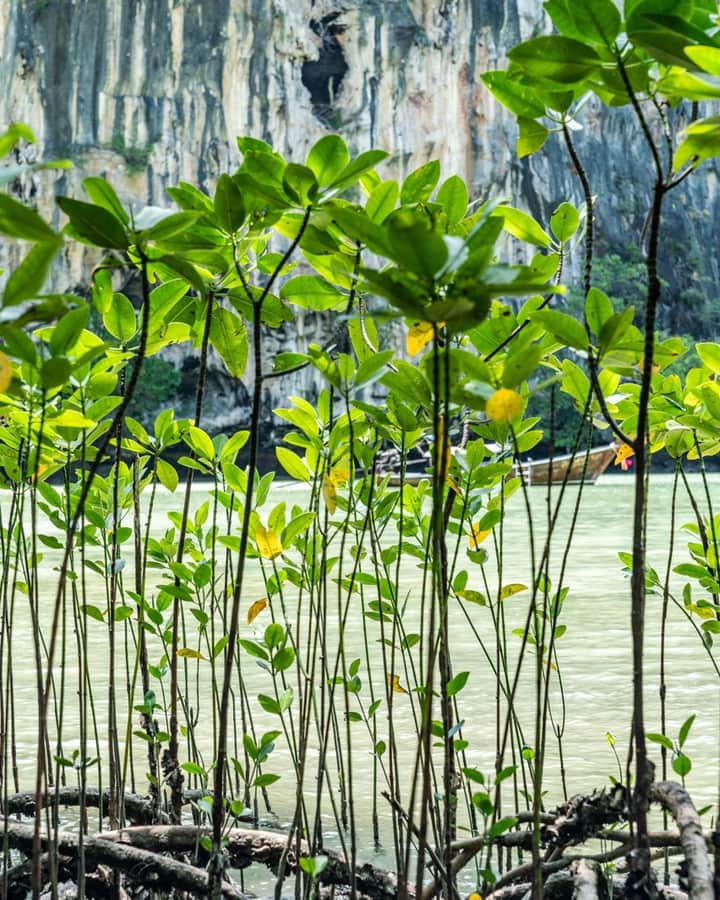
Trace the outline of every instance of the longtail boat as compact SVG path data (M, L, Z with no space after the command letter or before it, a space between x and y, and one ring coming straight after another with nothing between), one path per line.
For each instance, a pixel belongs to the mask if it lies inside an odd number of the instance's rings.
M592 448L588 453L581 451L575 454L566 454L538 460L523 460L521 464L514 466L514 474L518 475L522 474L529 485L546 485L550 482L555 483L563 482L569 469L568 483L579 483L594 484L617 454L617 446L613 444Z
M516 476L522 474L528 485L547 485L550 480L554 483L563 483L569 468L568 484L579 483L594 484L617 454L617 445L611 444L591 449L588 453L581 451L575 454L565 454L537 460L527 459L513 466L512 474ZM429 479L433 477L427 470L430 464L429 453L426 459L414 459L407 464L403 479L406 484L415 485L424 479ZM389 486L400 486L399 454L397 460L383 460L384 465L380 467L377 474L380 479L389 476Z

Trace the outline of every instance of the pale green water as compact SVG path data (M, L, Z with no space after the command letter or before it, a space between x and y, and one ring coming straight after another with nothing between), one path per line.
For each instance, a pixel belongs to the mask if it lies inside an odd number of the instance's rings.
M616 553L630 550L632 495L632 478L606 475L586 491L565 581L571 587L562 618L568 629L558 644L568 718L563 743L569 793L584 792L604 785L618 769L604 734L613 732L623 764L629 736L631 672L629 586ZM699 639L681 613L672 608L668 628L667 667L669 734L673 736L690 712L698 715L685 749L695 763L687 783L699 806L712 802L717 793L719 684ZM466 723L469 763L489 773L494 765L495 690L488 664L458 610L452 620L454 670L471 672L460 699ZM27 611L18 603L13 641L18 747L22 786L30 787L36 749L35 682ZM527 523L521 495L512 498L505 523L506 559L505 581L529 583ZM669 536L671 476L656 476L652 483L652 509L648 527L649 561L664 576ZM646 647L647 729L659 732L659 636L661 597L649 597ZM357 723L357 743L353 743L358 821L361 825L361 845L371 846L369 823L371 754L365 726ZM282 822L291 812L293 804L288 756L280 744L268 769L285 775L270 791L275 810ZM77 711L73 685L77 676L77 659L69 645L65 667L68 689L64 715L65 754L77 746ZM89 623L99 638L91 642L97 710L101 735L107 707L103 679L106 655L103 624ZM403 696L396 702L396 727L411 739L401 743L409 772L417 746L408 712L403 719ZM549 806L561 799L557 753L552 742L547 764L546 786ZM531 741L534 693L529 680L522 682L518 699L520 715ZM361 619L353 610L345 635L349 658L362 655ZM249 694L269 693L270 678L250 661L245 664ZM156 534L165 529L164 512L181 505L180 493L160 495L154 525ZM305 491L295 485L276 485L266 509L279 500L302 503ZM265 593L257 566L251 565L246 584L244 608ZM511 626L522 625L526 613L527 593L505 601ZM403 569L403 590L409 597L408 610L420 588L420 573L411 563ZM56 552L46 551L40 574L48 585L48 607L54 595ZM492 652L491 625L488 609L470 606L474 620ZM545 517L545 487L532 487L530 496L540 533ZM270 620L265 612L252 626L242 625L241 638L261 632ZM678 529L674 563L689 561L685 537ZM207 761L212 759L210 733L198 727L198 740ZM678 525L692 520L689 503L681 490ZM712 499L720 509L720 475L711 477ZM275 727L277 719L260 712L258 730ZM143 791L142 763L138 763L138 790ZM307 780L308 798L314 791L314 776ZM568 489L567 516L576 487ZM560 549L554 557L555 569L559 563ZM700 496L699 480L691 481ZM104 598L98 595L97 606L104 606ZM683 581L674 575L675 587ZM124 733L124 715L119 728Z

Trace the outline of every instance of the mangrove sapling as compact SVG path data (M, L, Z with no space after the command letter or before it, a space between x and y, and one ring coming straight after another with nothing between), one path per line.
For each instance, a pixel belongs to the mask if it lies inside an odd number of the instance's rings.
M527 381L540 363L597 419L607 410L623 434L633 434L639 392L611 401L621 376L602 368L611 349L625 354L622 375L631 380L641 351L601 337L588 290L588 330L547 306L547 280L556 277L557 245L531 218L491 205L469 213L459 185L450 179L432 196L440 175L436 163L410 174L401 187L378 179L371 166L351 161L339 138L330 135L308 157L308 166L289 166L261 142L241 141L243 168L220 181L214 202L189 185L172 190L183 207L184 240L151 240L152 270L163 281L184 280L195 292L175 318L159 317L182 340L190 335L187 316L213 286L240 312L236 348L211 328L207 345L215 346L232 375L244 368L232 355L247 348L243 320L250 320L254 383L250 465L243 473L197 426L180 426L192 454L180 463L195 472L220 464L223 483L215 479L211 526L208 506L171 514L172 529L141 547L135 539L137 632L126 622L126 674L133 694L146 635L157 665L146 663L141 715L167 717L174 698L178 727L186 729L188 759L182 768L204 788L214 764L213 800L196 798L195 823L212 816L212 834L195 829L191 838L201 854L210 852L211 874L202 884L216 893L233 891L223 878L223 833L245 804L256 806L277 737L287 744L292 778L289 833L276 842L279 892L294 853L308 858L294 890L298 897L323 881L324 812L334 819L349 863L342 878L351 889L366 890L354 861L360 856L359 780L364 770L358 731L368 733L372 778L386 777L399 894L459 891L458 873L481 853L488 862L477 875L489 885L531 876L537 893L543 876L572 862L571 841L542 830L549 824L541 809L551 685L561 684L551 665L556 662L565 577L580 501L576 495L570 517L570 536L558 539L566 485L544 497L548 535L535 541L538 521L522 478L506 480L511 463L485 450L495 438L492 403L509 394L523 406ZM362 366L369 370L356 345L358 363L314 348L278 361L276 376L300 364L315 363L341 395L345 408L335 413L328 395L291 414L311 417L277 457L294 479L307 483L309 506L291 512L282 504L262 513L270 482L257 476L258 413L269 362L260 358L260 333L283 304L346 311L353 290L382 296L427 337L419 365L383 357L366 310L349 330L380 361L377 372L390 392L387 414L349 396ZM122 574L105 577L126 538L118 527L123 479L136 528L144 485L172 478L156 459L125 471L118 457L108 479L87 490L80 522L92 515L100 560L86 559L86 529L80 524L75 545L84 561L98 563L109 606L124 607ZM487 651L497 719L495 777L487 782L475 762L476 741L462 689L468 673L452 671L450 635L456 600ZM532 588L520 650L512 639L510 540L504 532L509 499L514 489L523 490L534 559L531 561ZM401 448L401 472L419 435L434 438L431 476L419 487L375 482L377 431ZM248 608L248 627L258 600L248 603L249 559L257 552L272 622L258 641L244 640L238 607ZM501 228L529 233L542 251L529 267L490 264ZM71 585L75 621L81 622L83 721L92 714L86 583ZM533 639L535 748L525 747L528 726L517 705L520 669ZM503 423L503 440L516 456L532 447L534 423L518 410ZM204 701L200 672L210 670L209 700L213 719L214 762L203 756L195 728ZM6 539L16 580L35 565L18 519ZM468 467L447 452L454 422L466 422L469 409L481 434L476 442L462 440ZM256 704L245 656L269 665L269 692ZM275 298L271 284L286 274L291 252L301 253L318 275L289 278ZM562 345L597 356L597 378L588 378L570 359L559 360ZM703 415L693 390L707 378L704 369L677 400L684 416ZM347 626L357 596L362 609L362 649L355 659ZM338 493L333 472L348 458L351 479L361 461L366 477ZM495 637L471 613L473 588L482 587ZM502 875L513 847L535 849L533 863ZM364 208L332 196L363 175ZM420 562L417 595L408 596L402 562ZM12 671L5 668L3 721L12 728ZM417 739L415 771L403 771L399 744ZM307 764L319 747L315 800L306 796ZM533 297L517 315L498 299L524 293ZM273 227L290 242L280 254L267 249ZM264 731L259 710L279 717L281 734ZM463 582L461 539L476 537ZM166 585L187 590L179 615L165 612L177 596ZM672 392L656 380L647 402L658 404ZM459 846L453 831L470 824L473 846ZM498 575L478 538L489 531ZM263 554L261 528L282 549ZM149 564L161 568L161 587L145 577ZM83 494L89 469L83 467L74 500ZM178 673L166 698L166 674L173 665ZM660 440L673 443L659 422L652 449ZM377 269L364 265L368 251L383 261ZM199 242L204 264L182 241ZM532 828L506 834L516 818ZM68 682L57 681L55 699L61 703ZM518 809L522 786L531 814ZM153 734L151 759L165 740ZM76 853L57 833L53 845ZM706 546L703 555L709 577L714 568ZM374 835L378 837L378 808L372 805ZM149 699L155 679L162 703ZM540 860L541 841L554 860ZM515 796L501 787L512 776ZM657 360L671 349L652 346Z

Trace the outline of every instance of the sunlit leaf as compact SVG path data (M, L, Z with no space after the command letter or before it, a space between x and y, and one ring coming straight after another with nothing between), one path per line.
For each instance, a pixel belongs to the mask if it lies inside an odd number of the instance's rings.
M473 550L477 549L482 542L492 533L492 529L482 529L479 522L472 524L469 536L469 548Z
M432 341L435 333L435 326L429 322L415 322L409 329L407 337L407 352L409 356L414 356L422 350L426 345ZM438 328L442 324L438 322Z
M255 537L259 553L263 558L270 559L274 559L284 551L279 536L271 530L267 530L264 526L259 526L256 531Z
M527 586L517 583L512 583L504 586L500 593L500 599L505 599L527 590Z

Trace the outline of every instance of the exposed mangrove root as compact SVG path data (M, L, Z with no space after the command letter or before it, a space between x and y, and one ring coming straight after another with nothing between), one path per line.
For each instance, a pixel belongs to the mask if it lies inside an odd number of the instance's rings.
M607 883L598 863L585 859L575 861L571 866L570 871L574 881L573 900L608 900L609 895Z
M541 816L541 844L547 851L540 870L547 879L543 896L569 898L576 900L603 900L609 895L600 873L599 865L618 860L612 891L612 897L625 897L622 860L632 849L632 839L627 832L605 828L609 824L621 822L627 818L626 793L618 788L611 792L600 791L574 797L554 811ZM678 832L661 831L647 835L649 847L683 851L687 862L689 894L694 900L714 900L713 877L708 851L713 842L713 833L703 830L691 798L681 785L671 782L658 782L651 787L650 799L672 814L678 826ZM528 862L520 865L501 876L487 896L497 900L524 896L530 889L534 863ZM483 847L483 838L454 842L454 871L458 871ZM526 829L504 833L495 841L506 847L530 849L533 831ZM567 848L590 840L611 841L615 846L596 854L567 854ZM660 894L668 898L684 897L683 892L664 886ZM517 816L519 824L530 823L531 813L522 812Z
M157 826L140 826L122 829L97 835L96 840L139 849L148 852L178 854L194 850L197 845L199 836L212 834L210 829L198 829L192 826L161 825ZM275 872L287 847L287 836L276 832L248 829L230 829L224 836L224 848L230 867L242 869L256 863L263 864ZM378 899L397 896L397 880L393 874L367 863L358 867L355 872L355 881L358 891L365 896ZM328 856L328 866L317 877L318 883L329 885L350 885L352 875L349 866L341 854L323 848L322 855ZM287 857L287 867L294 871L298 868L294 845ZM303 840L299 843L301 856L311 856L311 849L307 842Z
M690 889L690 894L694 900L714 900L713 872L711 868L705 837L699 817L692 801L685 788L675 782L663 781L652 785L649 796L651 801L659 804L673 816L677 824L687 864Z
M85 837L83 842L86 864L89 869L94 865L105 865L123 873L134 883L156 888L174 887L201 897L209 895L209 880L207 872L199 868L163 855L126 844L96 837ZM34 826L5 820L3 827L9 846L29 855L33 853ZM52 836L59 854L77 860L79 843L77 835L61 832ZM224 881L221 887L222 896L236 900L244 900L245 896L236 886ZM43 847L48 845L48 837L41 833L40 840Z
M155 812L152 798L127 792L124 796L124 807L126 818L133 824L144 825L153 823ZM9 796L5 805L0 807L6 815L19 815L34 817L36 810L36 796L34 791L28 791ZM62 807L80 806L80 792L78 788L67 787L55 788L50 787L41 797L41 808L45 808L55 802ZM84 804L90 808L98 808L100 804L100 794L97 788L89 787L85 791ZM184 805L199 800L205 793L199 790L184 791L183 797ZM109 789L104 789L103 794L103 815L107 814L108 808ZM159 814L161 821L168 822L170 817L161 810Z

